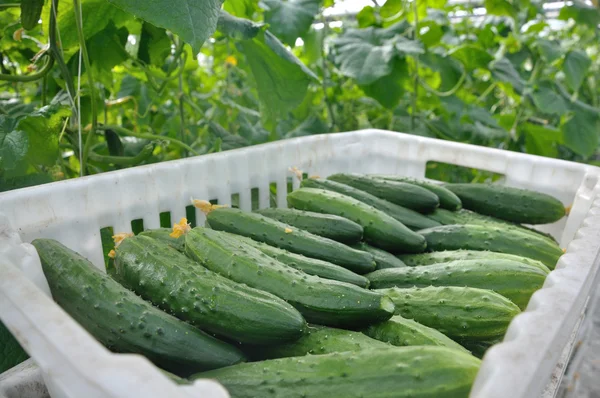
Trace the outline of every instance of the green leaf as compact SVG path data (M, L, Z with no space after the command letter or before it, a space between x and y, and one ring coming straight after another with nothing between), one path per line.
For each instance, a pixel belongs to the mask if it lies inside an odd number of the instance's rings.
M576 112L568 121L561 126L561 130L563 134L564 144L576 153L585 157L588 157L595 153L599 143L598 132L600 127L596 116L585 112Z
M525 133L525 144L527 153L549 157L557 157L558 153L557 144L562 144L563 140L563 136L561 131L555 128L542 126L530 123L523 123L521 126Z
M380 17L387 19L391 18L395 16L401 12L403 8L403 0L387 0L380 9Z
M560 44L555 41L544 39L537 39L534 43L535 47L538 49L543 60L548 63L551 63L562 56L562 52L560 46Z
M94 50L89 53L90 60L94 73L95 79L103 83L105 87L112 87L113 78L112 69L115 66L125 61L129 58L125 48L128 35L127 29L123 28L117 29L111 22L107 27L90 38L87 42L87 47ZM164 58L161 60L164 62Z
M486 68L491 61L493 61L493 57L488 52L481 48L477 46L473 45L461 45L463 46L456 47L452 50L448 52L448 54L459 61L464 65L467 70L471 71L477 68Z
M416 54L423 54L425 51L421 43L417 41L407 39L402 36L397 36L393 39L395 47L400 53L413 55Z
M253 22L247 19L235 17L224 11L221 11L218 22L217 29L222 33L232 38L240 40L246 40L254 38L260 31L262 29L262 25Z
M380 104L389 109L392 109L397 106L399 101L404 94L404 82L410 77L406 60L407 59L395 59L392 64L392 72L367 85L360 85L361 89L369 96L377 100Z
M484 5L487 11L487 13L493 15L515 17L516 15L516 11L513 6L509 1L505 0L485 0Z
M334 61L343 75L355 79L359 85L368 85L393 72L393 61L400 54L396 46L409 51L414 51L418 48L406 39L398 39L405 28L404 24L397 24L385 29L379 29L371 27L364 29L349 29L341 35L332 41Z
M590 27L595 29L600 23L600 11L596 7L590 6L580 3L576 3L571 5L565 6L562 7L559 14L558 19L563 20L567 20L572 19L576 22L580 24L584 24Z
M59 153L59 137L62 127L63 118L70 115L70 111L65 107L51 105L43 108L22 119L18 123L18 129L26 134L29 145L29 149L27 153L27 158L31 164L35 164L49 166L55 164Z
M442 27L436 21L430 20L428 21L424 21L419 23L419 40L427 47L432 47L437 45L441 40L444 34Z
M490 64L490 69L494 78L499 81L504 82L511 84L515 91L521 94L525 87L525 83L520 76L518 72L513 65L509 60L505 58L500 59L495 61Z
M360 28L364 28L372 26L377 24L377 17L375 12L375 8L371 6L365 6L356 16L357 21Z
M13 118L0 115L0 167L9 170L15 169L18 165L26 156L29 143L27 135L24 131L16 129L17 125L17 121Z
M169 55L171 51L171 46L172 42L169 38L165 29L157 27L147 22L143 22L137 58L147 64L158 66L162 66L165 60Z
M578 91L588 70L591 65L591 60L583 51L577 50L567 52L563 65L567 85L574 91Z
M0 177L0 192L23 188L53 182L52 178L47 174L39 173L34 174L20 175L15 177L5 178ZM0 331L0 372L2 372L2 342L6 342L2 337ZM16 355L15 357L15 361L20 361ZM23 360L27 358L27 356L23 356ZM4 358L8 358L5 355Z
M241 18L245 18L252 19L254 13L259 10L258 5L256 0L226 0L223 5L223 9L230 14L237 17Z
M330 132L329 128L325 122L320 118L314 115L309 115L303 122L285 135L285 138L291 138L310 135L317 134L321 134Z
M303 36L304 45L303 52L303 59L305 63L309 65L313 64L321 59L322 55L322 44L324 39L323 30L324 29L316 30L312 28Z
M555 92L552 88L547 85L542 85L533 92L532 97L533 102L538 109L543 113L547 114L562 115L568 111L568 106L562 96Z
M264 125L268 130L273 130L276 119L301 103L306 93L310 81L317 78L312 72L284 47L282 43L268 31L259 33L254 39L240 41L238 46L245 55L256 81Z
M154 0L150 1L142 0L107 0L112 4L156 26L167 29L180 36L183 40L191 45L194 52L197 53L206 39L215 32L222 3L222 0ZM107 19L107 15L103 15L97 10L92 10L90 14L96 14L98 18Z
M293 47L297 38L302 36L308 31L312 24L315 17L319 12L321 0L262 0L264 11L265 22L269 24L269 30L283 42Z

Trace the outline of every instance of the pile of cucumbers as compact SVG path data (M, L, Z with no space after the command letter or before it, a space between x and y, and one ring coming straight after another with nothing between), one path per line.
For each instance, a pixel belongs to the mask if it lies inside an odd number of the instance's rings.
M307 178L287 198L290 209L264 209L253 212L218 206L208 211L206 227L148 230L118 242L108 274L96 269L89 261L51 238L33 240L55 301L101 343L113 351L143 354L179 383L188 383L197 378L214 378L223 384L233 397L467 397L485 351L503 337L511 320L525 308L534 292L540 288L563 252L555 240L528 225L552 223L565 216L564 204L550 195L492 184L438 184L391 175L336 174L326 178Z

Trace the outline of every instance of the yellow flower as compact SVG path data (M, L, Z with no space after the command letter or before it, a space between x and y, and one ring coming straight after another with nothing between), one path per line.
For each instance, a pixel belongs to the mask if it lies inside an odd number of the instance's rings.
M292 233L293 231L293 230L289 228L285 228L284 231L286 234Z
M110 258L113 258L113 260L116 254L115 250L111 250L108 254L109 259Z
M303 180L302 171L297 168L297 167L294 166L289 168L289 171L293 173L299 181L301 181Z
M225 60L225 64L227 65L236 66L238 65L238 63L237 59L233 56L229 55Z
M124 239L134 236L134 234L132 233L119 233L117 234L112 236L113 240L115 244L115 248L119 248L118 247Z
M191 230L191 226L188 222L187 218L183 217L185 218L181 218L180 222L173 225L173 232L169 235L174 238L178 238L180 237Z
M214 210L218 208L228 207L228 205L214 205L209 202L210 201L194 199L192 197L191 201L194 207L198 208L199 209L205 214L207 214Z

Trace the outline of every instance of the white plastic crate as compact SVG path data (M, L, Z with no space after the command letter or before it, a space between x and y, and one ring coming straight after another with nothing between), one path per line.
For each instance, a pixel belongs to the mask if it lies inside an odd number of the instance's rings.
M287 179L293 178L294 189L300 184L288 169L294 166L312 175L326 176L336 172L389 173L423 178L427 161L437 161L505 174L504 184L548 193L573 206L569 218L540 228L555 235L568 250L541 290L535 293L526 311L514 319L503 342L488 350L471 394L472 398L533 398L541 395L562 355L586 303L599 262L597 258L600 247L600 169L580 164L379 130L364 130L356 132L305 137L215 154L135 168L14 191L0 194L0 263L0 317L38 364L53 398L68 398L192 397L220 398L228 395L221 386L211 381L199 381L191 386L176 386L143 357L136 355L112 354L101 346L50 299L37 254L28 242L39 237L54 238L90 259L99 268L104 269L99 229L110 226L117 232L131 232L131 220L142 219L145 229L159 227L159 213L170 212L172 222L184 217L191 198L216 199L221 203L231 203L233 194L239 194L240 208L251 210L252 189L258 189L258 207L269 207L271 182L277 185L277 206L286 207ZM204 223L204 216L196 209L198 224Z

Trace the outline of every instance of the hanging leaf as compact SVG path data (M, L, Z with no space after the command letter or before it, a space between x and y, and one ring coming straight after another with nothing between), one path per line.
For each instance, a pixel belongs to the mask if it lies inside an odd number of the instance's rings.
M377 23L377 17L375 12L375 8L371 6L365 6L356 16L357 21L360 28L364 28L376 25Z
M137 58L147 64L155 65L160 67L170 53L172 43L167 34L165 29L157 27L147 22L143 22Z
M253 39L240 41L237 46L245 55L257 85L258 93L261 105L261 112L264 126L269 130L273 131L277 117L284 114L302 102L308 88L311 79L319 80L316 76L290 52L284 46L279 40L268 31L261 32Z
M578 2L577 3L563 6L560 11L558 19L562 20L566 20L573 19L576 23L588 25L589 27L596 28L600 23L600 11L598 8Z
M493 61L493 57L488 52L481 48L477 46L473 45L461 45L463 46L455 47L453 50L449 51L447 55L451 56L459 61L464 65L467 70L471 71L477 68L487 68L488 64Z
M403 9L403 0L386 0L380 9L380 14L382 18L387 19L391 18L399 14Z
M8 170L15 169L20 162L25 158L29 144L27 135L24 131L17 129L17 120L0 114L0 168Z
M248 19L235 17L224 11L221 10L217 26L217 29L222 33L232 38L240 40L245 40L254 38L260 31L262 27L262 25L255 23Z
M112 4L154 25L167 29L180 36L183 40L191 45L194 52L199 52L203 43L216 30L217 22L223 0L204 0L200 1L190 0L107 0ZM108 17L97 10L89 11L98 18L107 21Z
M432 47L437 45L441 40L444 34L442 27L438 22L431 20L419 23L419 39L427 48Z
M318 61L322 58L322 48L324 37L323 33L323 29L318 30L311 28L303 37L304 44L303 53L303 59L305 63L309 65L313 64Z
M493 15L503 16L516 17L516 11L512 4L507 0L485 0L484 5L488 14Z
M534 42L534 46L538 49L543 60L548 63L551 63L562 56L562 52L559 44L555 41L544 39L538 39Z
M562 96L554 91L549 85L540 85L532 94L532 100L536 107L543 113L556 115L560 116L564 114L568 111L568 107Z
M542 126L530 123L523 123L521 127L525 133L525 142L527 153L550 157L558 157L558 152L557 145L563 143L563 135L561 131L555 128Z
M129 56L126 51L125 46L127 41L128 33L126 28L117 29L111 22L107 27L94 35L86 42L87 47L95 49L89 55L91 65L94 72L94 78L103 83L105 87L111 87L113 82L112 68L117 65L129 59ZM165 62L163 58L158 62Z
M582 51L578 50L568 52L565 58L563 66L567 85L574 91L578 91L591 64L590 58Z
M269 24L269 30L284 43L294 47L297 38L302 36L308 31L312 24L315 17L319 12L321 0L262 0L262 5L265 11L264 16L265 22Z
M598 122L599 120L597 116L586 112L577 112L560 127L563 135L564 144L576 153L585 157L588 157L595 153L599 143L598 132L600 127Z
M255 12L259 11L258 1L254 0L226 0L223 5L223 9L230 14L237 17L242 18L252 19Z
M423 46L420 42L413 40L406 39L402 36L397 36L393 39L394 45L397 51L403 54L412 55L417 54L421 54L425 53Z
M377 100L380 104L389 109L392 109L397 106L399 101L404 94L404 82L410 77L407 64L406 59L402 58L403 59L395 59L392 64L392 72L367 85L360 85L361 89L369 96Z
M494 78L499 81L504 82L511 84L514 89L517 93L522 93L525 87L525 83L520 76L518 72L513 65L509 60L505 58L500 59L495 61L490 64L490 69Z

